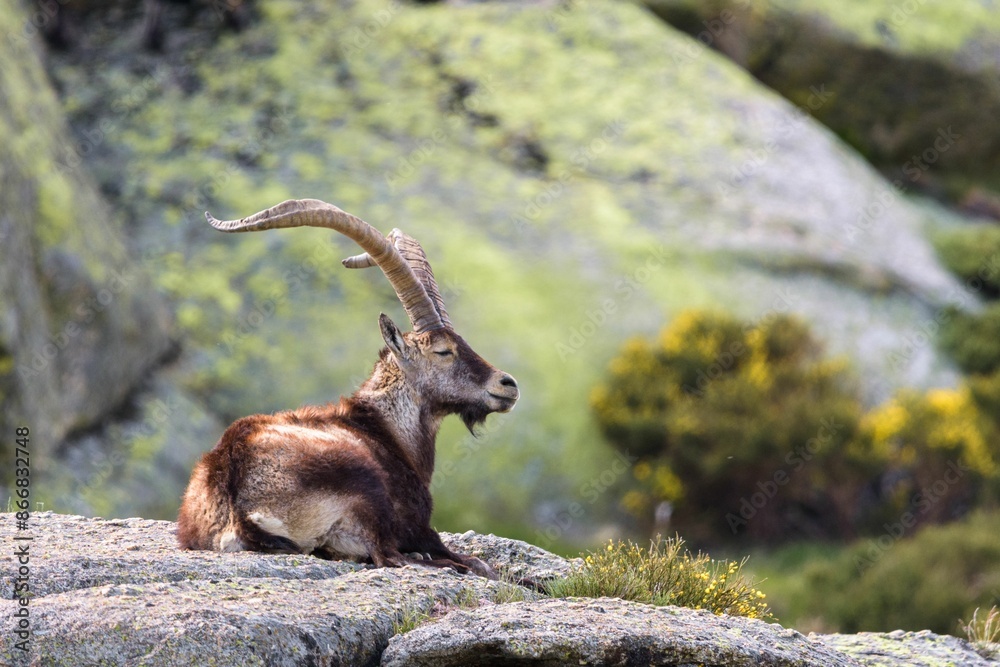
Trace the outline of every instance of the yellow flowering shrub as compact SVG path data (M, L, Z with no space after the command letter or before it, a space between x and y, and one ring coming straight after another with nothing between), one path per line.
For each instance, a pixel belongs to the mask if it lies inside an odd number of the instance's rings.
M886 461L886 471L883 475L881 507L869 515L868 522L874 530L903 516L910 528L929 522L949 521L985 500L984 492L997 481L1000 465L996 427L977 402L974 390L967 384L955 389L933 389L923 393L906 390L864 416L859 440L864 441Z
M821 358L820 347L802 322L790 316L778 315L747 323L725 314L692 310L680 313L655 340L630 339L611 363L605 381L593 390L590 403L603 434L612 445L638 458L620 506L638 518L643 527L651 530L656 508L666 500L674 506L673 526L695 540L747 534L764 540L789 535L789 516L819 517L818 532L834 532L842 517L822 517L823 512L841 511L824 490L834 483L851 490L869 478L856 472L857 464L847 452L862 412L851 378L842 364ZM760 484L767 488L766 502L759 502Z
M982 476L993 476L998 472L997 453L987 441L988 426L968 387L964 386L958 389L935 389L922 394L914 392L904 392L865 416L863 422L864 428L870 435L874 447L902 463L912 463L930 453L938 453L960 459L963 464ZM905 456L899 457L899 452L910 450Z
M714 560L701 553L693 554L685 548L682 538L664 539L658 536L646 549L632 542L610 541L603 549L585 555L582 564L574 568L568 577L550 583L546 592L553 597L612 597L658 605L672 605L708 610L718 615L725 614L770 620L771 612L764 593L741 572L745 562Z
M592 392L591 405L603 435L613 446L639 458L621 495L620 507L638 519L641 528L651 532L662 527L654 518L665 501L671 503L670 526L697 541L745 537L769 542L801 537L853 538L861 534L877 534L902 522L907 533L922 524L951 520L1000 494L1000 373L970 377L960 388L904 392L865 413L844 362L822 358L820 347L802 321L782 314L744 323L728 315L691 310L681 313L653 340L631 339L611 363L604 381Z

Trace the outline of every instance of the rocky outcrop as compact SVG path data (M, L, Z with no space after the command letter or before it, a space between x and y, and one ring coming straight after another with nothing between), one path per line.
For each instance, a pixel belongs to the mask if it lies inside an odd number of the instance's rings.
M906 633L806 636L775 624L674 607L656 607L614 599L549 599L513 584L426 568L374 569L351 562L325 561L308 556L187 552L176 549L173 523L140 519L104 520L45 513L32 515L28 531L17 531L14 514L0 514L0 543L28 546L27 574L15 575L12 567L1 570L0 596L12 600L16 576L25 576L30 587L28 652L16 648L21 639L7 629L1 638L0 663L14 665L39 664L56 667L88 664L141 666L196 665L235 666L254 665L596 665L705 664L738 667L895 667L952 664L976 667L999 664L982 658L963 640L924 633ZM566 574L570 562L523 542L471 533L443 535L450 546L477 555L503 570L538 579ZM14 542L15 535L34 539Z
M707 611L670 607L656 607L600 597L593 600L548 600L510 604L486 610L458 611L392 640L382 659L386 667L423 666L454 667L505 664L574 665L676 665L699 664L739 667L766 665L785 667L858 667L862 664L793 630L737 617L718 617Z
M935 634L927 631L915 632L894 631L889 633L870 633L821 635L818 639L832 648L854 657L862 664L872 667L937 667L941 665L953 665L965 667L985 667L997 664L997 645L991 645L983 651L974 651L968 642L955 637Z
M646 0L646 4L663 19L719 50L832 129L905 188L920 186L949 194L971 212L1000 218L1000 183L995 176L1000 165L1000 135L995 120L1000 112L1000 17L994 9L977 3L950 3L944 6L919 0L893 3L801 1L781 0L752 4L739 0L706 3L693 0ZM820 89L828 94L822 101L813 94Z
M19 1L1 0L0 7L0 58L6 65L0 70L0 431L13 434L15 427L30 427L36 475L49 460L57 445L72 431L92 426L120 406L169 349L172 318L165 302L154 291L142 267L128 256L120 220L102 199L82 158L92 149L70 137L62 109L42 65L38 32ZM92 145L108 139L97 132L88 139Z

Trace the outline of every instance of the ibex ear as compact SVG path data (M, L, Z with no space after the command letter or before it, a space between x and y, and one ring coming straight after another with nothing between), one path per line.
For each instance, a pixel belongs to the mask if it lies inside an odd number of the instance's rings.
M385 343L391 352L396 356L398 360L403 361L407 360L406 348L406 344L403 338L403 334L397 326L388 316L384 314L380 314L379 323L382 336Z

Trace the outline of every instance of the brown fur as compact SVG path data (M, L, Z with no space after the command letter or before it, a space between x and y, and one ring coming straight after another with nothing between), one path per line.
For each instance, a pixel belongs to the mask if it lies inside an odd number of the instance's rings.
M194 470L178 516L178 538L181 548L230 551L243 549L276 553L310 553L327 558L347 557L370 561L379 566L397 566L410 562L494 576L492 570L478 559L449 551L430 525L432 503L429 488L434 466L435 440L441 420L449 414L458 414L471 430L491 412L511 410L519 395L513 378L489 365L453 330L442 329L420 334L404 334L384 315L380 321L386 345L370 377L355 394L335 404L240 418L227 429L213 450L204 455ZM403 554L425 554L421 560Z

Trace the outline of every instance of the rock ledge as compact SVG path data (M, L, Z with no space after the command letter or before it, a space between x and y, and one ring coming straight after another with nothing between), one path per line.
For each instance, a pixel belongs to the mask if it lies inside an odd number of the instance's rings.
M581 665L689 665L803 667L892 667L951 664L975 667L1000 664L982 657L966 641L927 633L905 633L807 636L775 624L675 607L657 607L614 599L549 599L513 585L427 568L373 569L355 563L323 561L312 557L247 553L225 554L180 551L175 546L174 523L141 519L103 520L44 512L31 516L30 569L30 651L17 650L13 631L3 633L0 664L61 666L92 665L164 666L169 665L484 665L488 664ZM471 532L443 535L450 546L478 556L516 576L544 578L566 574L572 563L527 543ZM0 538L9 546L14 544L16 517L0 513ZM0 578L0 592L9 600L13 597L14 569L7 567Z

